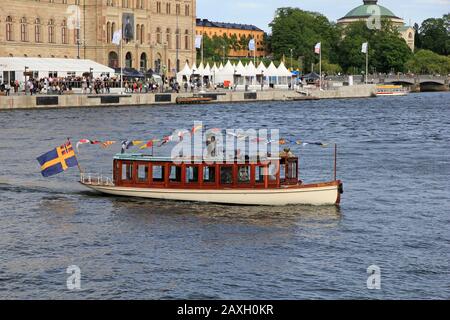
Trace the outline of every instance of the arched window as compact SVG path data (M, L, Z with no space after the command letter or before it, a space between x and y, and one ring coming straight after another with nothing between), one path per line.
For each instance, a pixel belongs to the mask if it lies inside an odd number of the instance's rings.
M114 22L113 21L111 25L111 29L110 31L111 37L110 37L112 41L112 37L113 37L116 30L116 23Z
M50 19L48 23L48 42L51 43L55 43L54 30L54 20L52 19Z
M64 19L61 26L61 38L62 44L66 44L68 43L67 38L67 23L65 19Z
M21 39L22 42L26 42L27 40L27 21L25 17L22 17L20 21Z
M189 50L190 46L189 43L189 30L185 30L185 40L184 38L185 42L184 40L185 44L185 50Z
M142 53L140 59L140 68L141 72L145 73L147 70L147 57L146 53Z
M139 43L143 44L145 41L145 26L143 25L142 24L140 30L137 31L140 32L140 36L141 42Z
M108 66L112 68L117 68L119 67L119 63L118 54L116 52L112 51L113 52L109 52L108 57Z
M111 43L112 38L111 27L111 23L109 22L107 22L106 29L106 43Z
M161 42L161 29L159 26L156 30L156 38L157 36L156 42L159 44L161 44L162 40Z
M41 23L39 18L35 19L35 41L36 43L40 43L41 41Z
M136 41L139 43L141 43L140 34L139 29L140 31L140 26L138 23L136 26Z
M127 52L125 58L125 67L130 68L132 68L132 56L131 52Z
M412 39L413 38L413 34L411 31L409 34L409 39Z
M171 31L168 27L166 30L166 39L167 45L169 49L172 49Z
M6 19L6 40L9 41L13 41L13 21L11 16L8 16Z

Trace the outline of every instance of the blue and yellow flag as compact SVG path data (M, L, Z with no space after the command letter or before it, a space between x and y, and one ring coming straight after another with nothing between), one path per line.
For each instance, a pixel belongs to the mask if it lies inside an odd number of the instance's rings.
M66 170L70 167L78 166L76 155L70 142L56 148L37 158L38 161L41 167L41 172L44 177L52 176L62 172Z

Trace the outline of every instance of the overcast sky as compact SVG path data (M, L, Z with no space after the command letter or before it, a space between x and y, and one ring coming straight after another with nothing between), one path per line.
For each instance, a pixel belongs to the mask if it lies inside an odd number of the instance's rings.
M355 7L362 4L363 0L197 0L197 17L216 21L253 24L266 31L270 31L268 25L272 20L276 8L289 6L294 7L298 7L305 10L319 12L327 16L330 20L335 21L343 16L349 11ZM406 23L414 24L416 22L420 24L424 19L431 17L441 17L445 14L450 12L450 0L379 0L378 4L386 7L398 16L404 19Z

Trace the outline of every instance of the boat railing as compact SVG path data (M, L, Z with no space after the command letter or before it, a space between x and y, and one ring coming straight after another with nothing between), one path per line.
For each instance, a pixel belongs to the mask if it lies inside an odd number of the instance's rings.
M86 173L81 173L80 178L81 183L86 184L94 185L107 186L115 186L111 177L100 175L102 174Z

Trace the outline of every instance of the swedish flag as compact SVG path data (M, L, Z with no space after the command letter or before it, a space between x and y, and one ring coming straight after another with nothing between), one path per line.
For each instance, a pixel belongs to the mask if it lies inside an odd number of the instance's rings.
M37 158L38 161L41 166L41 172L44 177L52 176L62 172L66 170L70 167L78 166L76 155L70 142L56 148Z

